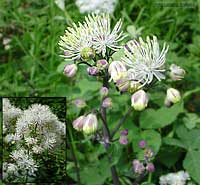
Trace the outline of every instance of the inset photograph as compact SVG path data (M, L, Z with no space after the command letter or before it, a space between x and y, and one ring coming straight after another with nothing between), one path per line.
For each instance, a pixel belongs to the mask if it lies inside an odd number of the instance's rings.
M3 135L3 175L2 173L3 182L19 182L23 183L30 182L51 183L58 182L62 183L66 182L66 126L65 122L66 112L66 98L28 98L3 98L2 101Z

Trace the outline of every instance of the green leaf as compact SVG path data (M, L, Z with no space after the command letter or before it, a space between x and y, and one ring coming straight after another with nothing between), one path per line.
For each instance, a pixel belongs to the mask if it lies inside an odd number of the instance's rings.
M124 54L124 49L121 49L119 50L112 55L113 60L115 61L116 60L120 60L121 58Z
M200 129L194 129L189 131L184 125L180 125L177 129L176 132L178 136L187 148L188 150L192 150L199 149L200 151Z
M147 140L148 147L152 148L155 155L156 154L157 154L160 148L161 144L161 137L159 133L153 130L145 130L147 131L143 131L141 134L142 140L143 138L146 142Z
M181 150L180 149L169 146L165 146L163 147L162 147L156 159L160 161L159 162L169 168L173 167L175 164L179 159L182 154Z
M163 107L157 110L151 109L147 109L143 112L141 113L140 120L140 124L141 128L148 129L155 129L164 127L171 124L172 122L176 120L176 119L179 114L180 113L184 111L183 108L183 104L179 103L177 104L176 104L170 108Z
M192 129L195 128L198 123L200 123L200 118L197 114L193 113L187 113L185 118L183 120L185 125L188 129Z
M199 158L200 154L200 151L189 151L186 156L183 162L183 166L193 179L200 184L200 162Z
M66 62L62 62L58 65L57 70L58 73L63 73L63 71L67 63Z
M170 138L166 137L167 138L163 138L163 142L168 145L177 146L183 148L187 149L186 148L188 147L184 144L185 143L180 140L174 138Z

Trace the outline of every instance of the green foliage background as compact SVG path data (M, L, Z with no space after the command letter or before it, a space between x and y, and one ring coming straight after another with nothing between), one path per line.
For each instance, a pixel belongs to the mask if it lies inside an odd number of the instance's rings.
M169 172L174 172L182 169L186 169L196 183L200 182L199 176L200 172L199 158L200 146L199 139L200 117L200 83L199 79L200 75L200 2L197 0L190 0L186 3L191 3L192 7L185 6L181 7L176 6L172 7L166 6L165 1L145 0L120 0L112 17L113 24L121 17L123 21L123 29L129 36L127 40L131 39L134 34L133 24L136 28L143 27L142 36L144 38L148 35L156 35L161 43L167 42L170 47L167 56L167 67L174 63L183 67L186 71L186 77L180 82L171 85L180 90L184 98L184 102L176 105L169 109L164 108L163 103L165 95L165 89L158 87L149 91L151 99L149 106L151 108L146 110L139 115L134 112L122 127L129 129L129 143L128 147L122 147L117 144L112 146L114 162L117 166L122 184L129 184L133 181L131 170L131 162L135 157L141 155L136 143L142 138L148 139L150 145L157 153L155 161L156 171L153 175L152 179L152 183L158 184L158 177ZM1 37L0 42L0 96L62 96L68 98L67 122L69 123L79 115L89 111L93 108L98 108L100 102L99 95L99 89L101 86L101 82L96 82L94 78L87 76L85 67L81 67L77 76L72 80L65 77L62 73L63 66L66 64L59 56L60 52L57 44L59 40L59 36L63 34L66 27L71 25L72 21L77 22L83 20L84 15L81 15L73 0L66 0L65 11L60 10L55 4L53 0L43 0L39 1L31 0L18 0L12 1L2 0L0 3L0 31L4 37L12 37L11 50L4 50ZM68 123L68 142L67 153L68 160L67 167L68 183L72 184L76 183L76 172L71 151L69 149L70 144L74 148L80 170L80 174L83 184L92 185L99 184L112 184L110 171L103 146L89 141L83 135L75 132ZM108 111L109 128L114 128L121 116L124 115L130 105L130 95L126 94L120 95L113 86L110 95L113 99L113 109ZM71 102L76 98L82 98L86 100L88 106L84 110L76 108ZM169 2L177 4L187 2L182 0L173 0ZM162 7L155 3L160 3L164 6ZM147 177L143 180L148 181Z

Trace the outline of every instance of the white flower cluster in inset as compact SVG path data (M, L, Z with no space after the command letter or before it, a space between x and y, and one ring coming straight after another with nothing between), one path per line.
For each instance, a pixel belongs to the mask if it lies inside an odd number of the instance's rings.
M170 173L166 175L161 176L160 179L159 184L162 185L185 185L187 180L190 180L190 177L188 173L183 171L180 171L176 173Z
M85 59L92 58L97 54L101 54L104 58L106 53L106 48L110 48L112 50L116 51L121 48L118 43L123 40L125 36L124 37L123 32L121 32L122 21L120 20L117 22L113 29L111 29L111 22L109 14L92 14L85 17L85 21L82 23L79 22L77 26L74 22L73 27L68 27L65 32L66 32L64 36L61 36L61 40L59 42L60 49L64 51L64 55L60 55L63 57L67 60L78 60L82 58Z
M98 13L103 13L101 12L109 13L113 13L115 8L115 6L117 2L117 0L76 0L76 4L79 8L81 13L93 13L91 12Z
M3 125L6 125L6 129L12 127L12 133L9 133L10 129L5 130L4 135L4 139L5 147L10 147L9 149L11 150L10 157L7 161L4 161L3 170L4 171L3 176L4 180L10 180L10 178L16 179L28 177L34 178L39 165L36 160L37 156L42 154L45 150L50 150L54 149L64 143L65 133L65 125L63 122L59 121L57 115L53 114L48 106L39 104L35 104L31 105L28 109L23 111L15 107L10 104L9 100L4 98L3 101L3 112L6 116L3 115ZM18 112L16 113L13 112L14 108Z
M12 123L14 120L15 122L17 118L22 114L22 110L18 108L14 107L16 106L11 105L10 101L6 98L3 98L3 133L7 132L12 133L14 130L14 125Z

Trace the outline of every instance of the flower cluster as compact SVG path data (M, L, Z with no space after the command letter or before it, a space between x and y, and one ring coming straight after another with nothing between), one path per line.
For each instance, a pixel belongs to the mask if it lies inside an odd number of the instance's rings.
M186 183L186 181L190 180L190 177L188 173L183 171L180 171L176 173L170 173L166 175L161 176L160 179L159 184L162 185L185 185Z
M112 13L114 11L115 5L117 1L115 0L76 0L76 4L79 8L81 13L88 13L92 12L97 13L105 12L108 13Z
M4 98L3 101L3 114L4 136L4 150L11 151L8 159L7 157L5 162L4 160L3 169L4 174L3 176L4 180L9 181L25 180L27 178L34 178L38 169L39 164L37 160L38 156L47 150L50 151L57 148L64 142L65 132L65 124L59 121L56 115L53 114L48 106L44 105L36 104L31 105L27 110L21 110L11 105L8 99Z
M119 140L119 143L123 145L127 145L128 144L128 140L127 136L128 134L128 130L124 129L125 130L122 130Z
M98 121L96 115L93 113L91 113L86 116L83 115L74 120L72 124L74 129L76 129L78 131L83 131L85 135L86 134L88 135L94 133L98 128Z
M152 161L154 157L153 150L150 148L148 148L146 142L143 140L139 142L139 146L143 151L144 153L143 158L142 160L136 159L133 160L133 170L136 177L139 176L146 174L144 173L149 173L154 172L155 168L153 163L150 161Z
M106 53L106 48L110 48L110 49L115 51L121 48L122 47L117 44L124 38L123 33L124 32L120 32L120 30L122 25L122 21L120 19L117 23L111 31L111 29L110 16L107 14L103 14L99 15L95 14L91 14L86 17L84 22L77 25L74 22L73 27L68 27L65 32L65 36L61 36L61 40L59 42L60 48L64 53L63 57L71 60L87 59L95 57L95 54L101 54L104 58Z

